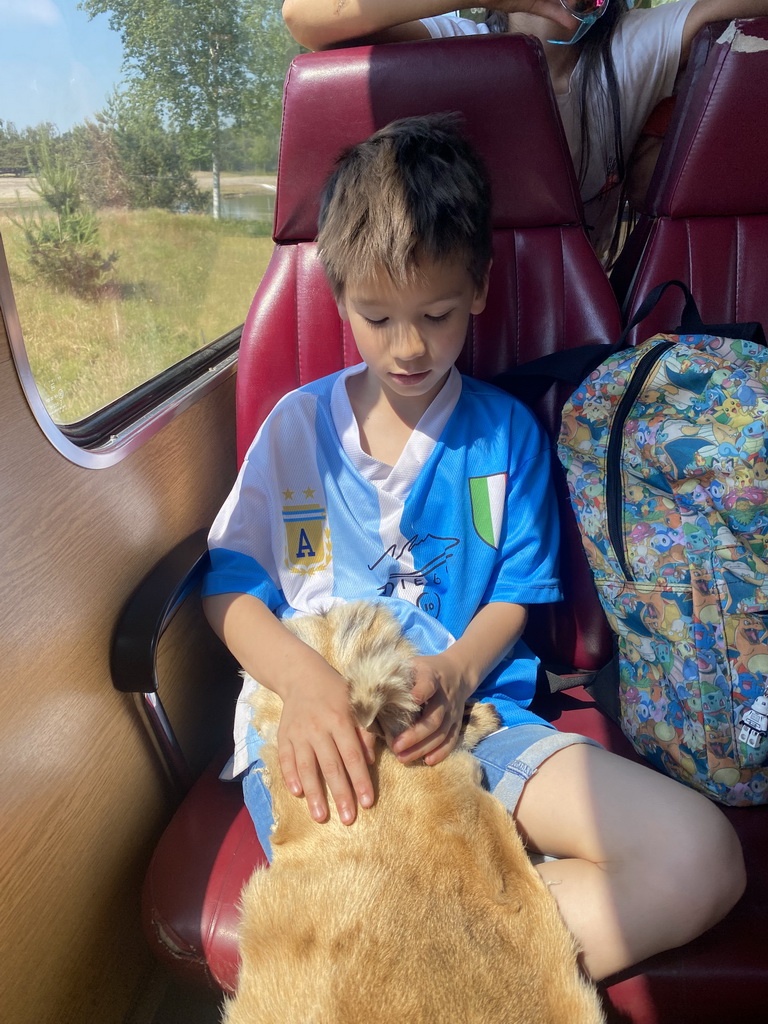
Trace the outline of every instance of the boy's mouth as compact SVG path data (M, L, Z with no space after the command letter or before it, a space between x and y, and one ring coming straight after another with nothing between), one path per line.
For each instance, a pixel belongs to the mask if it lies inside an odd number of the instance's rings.
M391 372L390 375L397 383L407 386L414 386L426 379L429 375L430 371L427 370L422 372L409 374L403 373L397 373Z

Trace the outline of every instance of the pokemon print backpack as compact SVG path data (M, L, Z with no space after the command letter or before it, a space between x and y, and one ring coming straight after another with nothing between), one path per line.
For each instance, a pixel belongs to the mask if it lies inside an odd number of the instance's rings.
M678 281L656 287L615 346L571 396L564 409L557 453L567 472L570 497L602 606L617 639L620 725L639 753L660 769L725 804L743 806L768 802L768 354L760 324L704 327L688 289ZM633 348L621 348L626 334L651 310L668 284L681 285L687 299L681 327L672 334L660 334Z

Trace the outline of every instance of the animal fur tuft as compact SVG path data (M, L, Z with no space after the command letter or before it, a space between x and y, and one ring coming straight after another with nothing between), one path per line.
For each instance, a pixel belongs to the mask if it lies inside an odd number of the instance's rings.
M336 606L319 616L298 617L286 621L287 627L305 642L319 650L325 658L349 683L351 707L360 726L370 730L376 722L383 735L391 738L408 728L416 718L419 708L411 695L412 681L411 661L416 651L403 634L397 622L385 606L362 601Z

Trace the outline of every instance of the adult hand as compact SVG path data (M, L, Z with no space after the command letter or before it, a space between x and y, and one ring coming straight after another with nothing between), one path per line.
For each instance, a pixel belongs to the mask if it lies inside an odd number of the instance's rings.
M490 9L502 11L511 14L528 14L542 17L559 24L566 28L573 28L577 23L574 18L559 0L493 0L485 5Z

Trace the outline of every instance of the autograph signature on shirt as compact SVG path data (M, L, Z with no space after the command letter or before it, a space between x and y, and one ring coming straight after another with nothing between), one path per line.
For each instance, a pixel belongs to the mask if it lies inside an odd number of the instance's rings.
M430 534L421 537L417 534L411 538L398 550L397 545L390 545L373 564L368 566L370 571L375 571L385 559L392 558L399 564L406 552L413 554L414 570L390 571L386 582L378 589L384 597L391 597L399 586L403 590L407 583L423 588L430 583L437 585L441 584L441 578L437 574L437 570L445 566L454 555L453 550L461 543L457 537L442 537ZM438 615L440 602L438 595L424 593L418 598L417 605L432 615Z

